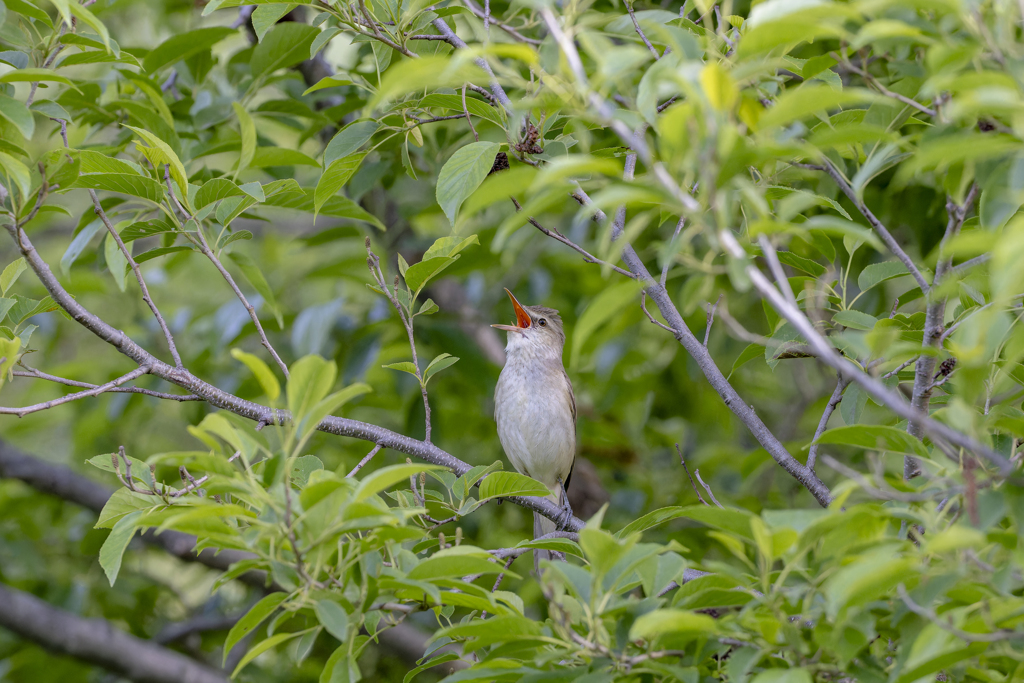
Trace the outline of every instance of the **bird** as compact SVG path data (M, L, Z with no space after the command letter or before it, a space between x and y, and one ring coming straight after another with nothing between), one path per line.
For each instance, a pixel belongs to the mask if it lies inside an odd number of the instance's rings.
M557 522L534 512L534 537L538 538L563 527L573 515L566 496L575 460L576 444L576 407L572 384L564 368L562 357L565 340L562 321L556 309L539 306L523 307L506 287L517 318L512 325L495 324L491 327L507 332L506 361L495 388L495 417L499 439L510 462L518 472L542 482L551 492L548 498L563 509L564 516ZM535 570L539 573L540 560L551 558L551 550L534 550Z

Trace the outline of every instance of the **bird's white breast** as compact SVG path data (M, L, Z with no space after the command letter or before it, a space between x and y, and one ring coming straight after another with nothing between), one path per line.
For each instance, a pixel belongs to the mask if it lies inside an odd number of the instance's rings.
M501 373L495 392L495 415L500 440L508 457L517 470L540 481L555 491L559 480L564 484L571 470L575 452L575 427L569 386L560 362L547 359L526 359L512 353Z

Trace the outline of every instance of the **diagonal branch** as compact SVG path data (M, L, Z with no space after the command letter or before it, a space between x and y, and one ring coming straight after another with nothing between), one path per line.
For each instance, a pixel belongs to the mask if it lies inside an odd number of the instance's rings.
M186 219L195 221L200 242L198 245L201 251L215 266L232 289L247 311L256 328L262 343L280 367L285 377L289 377L288 367L280 357L269 341L262 326L255 309L247 299L223 264L209 246L201 226L195 219L182 205L178 200L172 188L169 170L169 165L165 169L164 178L172 201L176 208Z
M872 399L896 413L899 417L920 423L924 433L935 439L941 439L979 455L994 464L1005 477L1015 468L1006 458L972 438L920 412L905 401L901 395L888 389L880 380L866 373L840 354L818 331L807 317L797 308L789 303L779 291L755 265L747 264L745 271L754 286L785 319L789 321L808 342L816 356L823 362L836 370L845 378L857 383ZM719 239L729 254L737 259L746 259L746 253L728 230L719 230Z
M899 245L885 226L870 210L849 183L827 158L823 166L809 165L797 165L803 168L809 168L813 170L823 170L832 178L857 209L867 220L889 249L904 265L924 292L928 292L929 286L922 274L913 261Z
M837 407L842 400L845 389L851 381L840 376L837 384L825 408L813 437L812 442L816 442L825 430L829 420ZM809 450L806 464L809 469L814 470L819 446L819 443L812 443Z
M57 608L28 593L0 584L0 625L18 635L41 645L48 650L73 657L100 666L134 681L146 681L150 683L227 683L228 678L226 674L203 665L186 656L121 631L104 619L87 619Z
M631 0L627 0L626 5L627 10L637 33L650 52L653 54L655 60L661 59L658 52L651 43L644 33L636 18L633 6L633 2Z

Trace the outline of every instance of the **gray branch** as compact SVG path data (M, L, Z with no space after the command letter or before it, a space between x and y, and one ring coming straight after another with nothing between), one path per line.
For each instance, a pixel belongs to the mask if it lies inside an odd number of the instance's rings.
M944 254L947 242L958 234L968 211L973 204L979 192L978 184L973 184L962 206L957 205L950 197L947 201L948 219L945 233L939 247L939 257L933 281L933 288L938 286L952 267L952 258ZM925 353L920 356L915 366L915 377L910 405L921 414L928 414L934 379L935 356ZM926 315L923 333L923 347L927 349L940 347L944 338L943 324L946 310L946 297L936 295L932 290L925 290L927 295ZM910 479L917 476L921 473L919 461L907 455L904 459L904 479ZM923 425L912 419L908 425L907 432L920 440L924 434Z
M935 439L940 439L981 456L997 466L1003 476L1011 474L1013 466L1006 458L968 436L949 427L920 412L905 401L901 395L888 389L881 381L863 371L839 353L817 330L806 316L797 308L791 305L779 291L755 265L749 263L745 271L754 286L782 317L789 321L808 342L817 358L837 371L845 378L857 383L876 402L890 409L899 417L920 423L924 433ZM727 229L718 232L721 243L729 253L735 258L746 258L746 254L733 235Z
M181 654L118 630L104 619L86 619L56 608L30 594L0 584L0 625L20 636L37 643L49 650L100 666L139 683L226 683L229 679L224 673L205 666Z
M650 296L667 322L675 338L694 359L709 382L730 409L747 427L755 438L780 466L807 488L822 507L827 507L832 497L830 491L811 469L798 462L767 427L751 407L745 403L717 366L709 351L688 327L664 286L654 279L632 246L627 244L622 249L621 258L643 287L646 296ZM592 201L583 190L579 189L573 196L581 204L592 205ZM613 238L618 239L622 234L622 224L617 219L613 226ZM631 172L636 160L636 154L630 154L626 161L627 172ZM598 209L594 213L594 219L600 222L608 217ZM620 211L622 217L624 223L624 212Z

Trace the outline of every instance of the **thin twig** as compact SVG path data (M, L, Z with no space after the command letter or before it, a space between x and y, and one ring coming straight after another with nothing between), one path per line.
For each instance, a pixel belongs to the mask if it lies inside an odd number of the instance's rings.
M556 229L550 230L541 225L538 221L532 217L527 217L528 222L545 235L554 239L575 250L583 256L585 262L599 264L610 268L614 271L631 279L636 279L636 276L626 270L595 257L578 245L566 237ZM521 211L522 207L514 197L510 197L517 211Z
M796 298L778 257L777 251L773 248L766 235L762 234L758 237L758 242L761 247L763 255L769 266L770 271L773 275L780 290L786 297L793 306L798 306Z
M97 389L99 385L63 378L48 374L20 363L18 364L27 371L14 370L12 374L17 377L36 378L54 382L62 385L90 389ZM150 396L161 399L183 402L205 400L193 394L189 395L180 395L154 391L137 387L121 387L109 388L106 393L135 393Z
M196 222L196 230L200 241L198 245L203 254L211 261L234 292L247 311L260 337L262 345L266 348L281 369L285 377L289 377L288 368L269 341L257 314L255 309L242 292L233 278L216 255L209 246L201 226L179 201L174 193L170 177L169 164L165 168L164 178L172 201L177 209L185 218Z
M496 26L504 31L517 41L538 46L542 44L542 41L524 36L513 27L490 17L488 21L490 25ZM473 14L479 18L483 18L486 14L471 0L464 0L464 4Z
M720 508L724 509L724 506L720 504L715 497L709 485L703 481L699 473L699 469L694 469L694 475L698 481L708 494L714 504Z
M857 482L864 492L876 499L904 502L923 502L933 500L938 497L942 497L959 492L956 488L943 491L936 490L929 493L908 493L896 490L889 487L881 488L872 484L863 474L841 463L827 454L823 454L820 459L833 470Z
M814 471L817 455L819 445L817 441L826 429L829 419L842 400L845 389L851 381L840 376L836 386L824 410L812 440L807 459L807 467Z
M384 36L381 32L376 22L370 14L367 8L364 0L359 0L359 7L368 25L373 31L375 37L381 42L406 56L413 58L419 58L418 54L412 52L403 46Z
M351 478L355 476L383 447L378 443L346 476L346 478Z
M646 299L647 295L646 290L641 290L641 309L651 323L669 332L674 336L678 334L677 331L655 319L646 306Z
M716 310L724 295L722 292L713 306L708 302L706 303L707 307L706 326L703 345L707 349L711 329L714 319Z
M951 622L942 618L933 610L917 604L909 595L903 583L897 585L897 592L900 598L910 611L926 619L940 628L967 642L998 642L1008 640L1024 639L1024 631L1009 631L1005 630L995 633L975 633L964 631L954 626Z
M151 296L138 264L122 239L114 227L103 209L96 192L92 189L88 189L88 193L93 203L94 211L106 228L111 239L115 241L120 251L131 267L141 291L143 300L150 309L157 321L163 333L170 352L175 364L179 368L184 367L169 327Z
M710 504L705 501L701 495L685 461L685 459L680 447L679 443L675 443L676 449L685 472L698 499L704 506L710 506Z
M479 136L473 124L467 105L466 94L467 84L464 83L461 92L462 105L465 117L467 122L476 142L479 142Z
M996 465L1004 476L1012 473L1013 467L1006 458L972 438L920 412L905 401L902 396L892 391L876 378L864 372L849 360L838 353L829 341L825 339L803 312L790 304L755 265L749 263L745 270L753 285L768 301L809 343L816 357L862 387L872 399L888 408L902 418L920 421L925 433L976 453ZM726 251L736 258L743 258L747 255L729 230L723 229L718 232L719 239Z
M380 267L380 259L372 250L370 238L366 236L365 245L367 253L367 264L372 276L397 312L406 331L410 346L415 375L419 381L425 413L425 443L431 443L431 411L426 384L419 366L417 350L415 342L413 323L411 312L406 312L397 298L388 287L383 272ZM398 277L396 274L395 285L396 292L398 285Z
M663 267L659 282L661 287L665 287L669 271L674 259L675 253L676 241L685 224L686 217L681 215L669 244L669 255Z
M824 170L837 184L858 210L868 221L889 249L904 265L924 292L928 291L929 285L914 262L899 245L885 226L870 210L843 176L827 158L822 166L812 168Z
M639 24L635 15L632 0L628 0L625 4L630 17L637 33L656 60L660 59L660 56L658 52L647 38Z
M882 375L882 379L886 379L890 377L895 376L900 372L910 365L915 363L920 357L914 357L901 364L893 370L886 373Z
M833 52L833 56L843 62L843 66L849 70L865 79L870 85L886 96L895 99L916 109L921 112L933 117L936 116L936 111L910 98L890 90L883 85L872 75L868 72L857 67L853 63L848 60L844 60L840 56Z
M69 394L59 398L33 405L20 408L8 407L0 407L0 414L16 415L18 417L45 410L80 399L96 396L137 378L149 372L149 367L139 367L124 375L103 385L80 392Z

